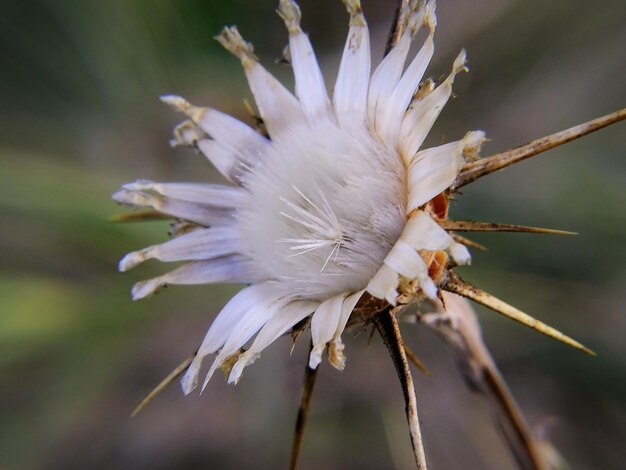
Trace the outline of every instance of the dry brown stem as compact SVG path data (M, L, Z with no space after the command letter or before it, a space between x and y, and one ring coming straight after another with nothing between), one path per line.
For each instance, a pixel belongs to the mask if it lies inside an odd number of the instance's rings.
M313 392L317 376L318 369L311 369L308 365L308 354L307 357L307 363L305 367L304 377L301 392L300 402L297 416L289 466L290 470L296 469L305 430ZM312 351L312 344L310 349Z
M626 119L626 108L615 112L539 139L526 144L489 157L476 160L465 164L452 188L457 189L470 183L479 178L536 155L571 141L607 126Z
M405 401L405 408L415 460L418 470L426 470L427 466L423 441L420 428L415 391L412 377L403 342L396 317L391 307L388 307L374 317L373 321L383 340L390 354L400 381Z

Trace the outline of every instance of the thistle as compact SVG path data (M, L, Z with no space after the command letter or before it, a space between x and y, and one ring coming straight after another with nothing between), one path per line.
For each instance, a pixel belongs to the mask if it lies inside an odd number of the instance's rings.
M439 328L443 322L465 341L458 318L463 309L454 294L466 297L579 350L592 352L577 341L459 278L453 268L470 263L472 242L456 233L466 231L515 231L556 234L569 232L506 224L449 220L448 201L460 188L498 170L626 117L625 110L488 158L478 157L485 132L472 130L454 142L423 149L424 140L451 95L454 79L466 69L466 52L459 52L446 79L437 86L423 77L434 51L435 1L400 1L384 60L372 71L368 27L358 0L343 0L350 17L350 26L332 96L329 95L309 39L300 26L300 9L293 0L281 0L278 11L289 32L289 58L295 77L295 96L258 62L251 47L233 26L224 29L216 39L241 61L260 115L254 128L214 109L196 106L177 96L162 96L162 100L187 117L175 130L173 146L193 146L208 159L230 184L163 183L141 180L126 184L113 197L118 203L151 210L122 217L125 221L153 216L174 218L173 240L125 255L118 267L124 272L150 259L187 263L159 277L135 284L131 294L136 301L150 296L167 284L239 283L246 285L217 315L199 348L174 371L155 392L183 373L182 386L186 395L201 384L202 390L218 369L225 369L230 383L238 383L246 366L251 365L274 340L291 332L295 337L310 326L311 342L292 461L295 466L317 368L326 356L332 366L342 371L346 364L342 335L347 326L372 324L380 332L392 356L403 387L417 468L427 468L408 358L418 361L402 341L396 315L407 305L424 301L439 313L417 315L425 324ZM415 56L404 68L413 38L424 27L428 36ZM529 442L526 446L535 469L541 465ZM509 416L516 416L515 406L507 407ZM203 367L208 356L213 356L208 369Z

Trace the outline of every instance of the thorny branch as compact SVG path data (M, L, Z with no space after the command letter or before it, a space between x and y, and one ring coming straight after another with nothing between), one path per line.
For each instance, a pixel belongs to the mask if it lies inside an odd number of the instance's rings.
M626 119L626 107L604 116L536 140L526 144L489 157L482 158L465 164L452 188L457 189L470 183L479 178L536 155L618 122Z
M427 466L423 441L420 428L417 407L417 403L413 381L410 369L399 328L398 323L392 308L389 306L374 317L373 321L387 348L394 363L400 381L404 396L406 407L406 413L416 464L418 470L426 470Z

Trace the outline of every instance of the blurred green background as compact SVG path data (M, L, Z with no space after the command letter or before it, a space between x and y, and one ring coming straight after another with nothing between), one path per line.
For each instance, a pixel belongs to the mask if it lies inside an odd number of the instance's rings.
M73 469L286 468L308 340L300 340L291 358L289 340L280 340L249 370L237 388L214 379L204 394L185 397L175 384L136 418L127 418L134 405L199 343L214 315L238 287L174 287L151 299L133 304L128 293L132 283L166 270L156 263L127 274L116 273L116 263L124 253L166 239L166 223L114 224L107 219L121 211L109 198L121 183L138 178L173 181L219 181L219 177L203 158L167 145L176 116L157 100L160 94L177 93L245 119L242 99L250 95L237 61L211 40L224 24L237 24L269 69L291 84L289 69L275 62L287 40L273 1L141 0L5 0L0 3L0 239L0 469ZM491 249L474 253L474 266L461 270L465 278L586 343L598 352L598 358L588 357L481 309L485 337L532 426L545 426L549 438L575 469L623 469L626 430L626 318L625 125L619 124L476 183L453 205L453 217L545 226L581 232L579 236L562 238L538 235L496 234L473 237ZM433 144L461 137L467 129L484 129L491 140L483 150L484 156L618 109L626 104L626 3L621 0L488 1L439 0L437 50L429 75L440 80L461 46L467 48L471 72L456 79L454 98L428 139ZM348 366L342 374L323 364L301 460L301 469L412 469L400 389L381 341L366 334L346 335ZM505 469L515 468L490 420L486 404L466 390L448 349L420 326L405 325L404 336L435 375L415 377L429 460L435 469ZM303 22L314 43L331 86L347 29L347 17L339 0L302 0ZM380 58L394 2L362 0L373 35L374 63Z

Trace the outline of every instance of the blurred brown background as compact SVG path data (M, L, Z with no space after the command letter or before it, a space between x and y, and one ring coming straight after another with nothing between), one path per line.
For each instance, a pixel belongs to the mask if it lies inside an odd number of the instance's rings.
M151 299L133 304L128 293L132 283L164 271L156 262L129 274L116 274L116 263L125 252L166 239L166 223L118 225L106 220L120 211L109 198L121 183L135 179L214 181L219 178L205 160L166 144L177 117L157 100L160 94L172 92L245 118L241 99L250 95L238 62L211 40L224 24L237 24L269 69L290 82L288 68L274 64L287 40L273 1L130 0L5 0L0 3L0 239L0 469L105 469L286 468L308 340L300 340L291 358L287 338L275 343L234 388L214 379L204 394L185 397L175 384L136 418L127 418L134 405L200 342L212 318L237 287L174 287ZM486 339L532 425L545 427L552 441L574 469L623 469L626 428L625 282L626 274L624 124L619 124L486 179L465 190L453 208L453 217L554 227L581 232L577 237L506 234L475 236L491 250L474 253L474 266L460 271L467 279L577 338L598 352L598 358L587 357L482 309L480 313ZM467 48L471 72L456 79L456 94L429 138L432 144L461 137L467 129L483 129L492 140L483 150L484 156L616 110L626 104L626 4L623 0L479 1L439 0L436 57L428 73L437 80L446 74L459 48ZM381 341L364 335L346 336L348 367L341 373L322 365L300 469L412 469L401 392ZM514 469L483 401L466 390L449 351L431 333L416 325L404 325L405 338L433 372L432 379L416 374L417 390L427 450L433 469ZM347 29L347 16L338 0L301 0L304 20L331 86ZM373 33L374 63L380 58L394 2L362 0Z

